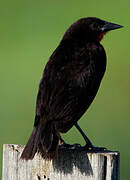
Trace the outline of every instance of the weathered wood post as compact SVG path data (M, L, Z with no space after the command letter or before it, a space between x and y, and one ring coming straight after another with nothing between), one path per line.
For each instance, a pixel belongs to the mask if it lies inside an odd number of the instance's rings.
M78 152L75 150L69 150L63 149L59 151L59 154L56 160L52 161L47 161L43 160L39 154L35 155L34 160L24 161L19 158L23 149L23 146L19 145L4 145L3 148L3 173L2 180L57 180L119 180L119 154L118 152L114 152L106 151L95 153L97 152L85 152L87 151Z

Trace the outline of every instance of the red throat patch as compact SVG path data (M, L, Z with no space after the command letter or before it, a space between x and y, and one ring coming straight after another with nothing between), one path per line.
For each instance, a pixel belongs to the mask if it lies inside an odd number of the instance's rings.
M107 32L104 32L102 33L98 36L97 41L100 42L103 38L106 33Z

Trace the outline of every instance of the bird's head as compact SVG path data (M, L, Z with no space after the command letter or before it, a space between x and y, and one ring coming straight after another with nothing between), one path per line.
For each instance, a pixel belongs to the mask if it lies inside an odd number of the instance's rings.
M63 39L70 39L74 41L81 42L85 42L98 41L100 42L103 37L108 31L116 29L123 27L123 26L116 24L105 21L94 17L87 17L89 18L84 18L80 19L71 25L64 35Z

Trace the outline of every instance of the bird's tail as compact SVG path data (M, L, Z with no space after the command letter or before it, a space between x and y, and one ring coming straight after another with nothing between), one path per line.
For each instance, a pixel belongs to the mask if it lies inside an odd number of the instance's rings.
M52 122L47 122L47 124L43 126L38 125L40 126L34 127L34 128L30 137L22 153L21 158L26 160L33 159L34 156L36 152L39 152L42 156L43 158L48 159L54 159L56 156L58 148L59 139L59 135L56 128L55 124Z

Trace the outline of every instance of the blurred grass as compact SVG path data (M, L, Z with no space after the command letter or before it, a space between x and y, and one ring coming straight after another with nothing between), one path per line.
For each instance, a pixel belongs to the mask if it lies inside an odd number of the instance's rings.
M130 16L129 11L130 1L126 0L122 1L102 1L88 1L84 0L80 1L69 1L51 0L47 1L43 0L28 0L17 1L1 0L0 5L0 81L1 85L0 90L0 118L1 122L0 135L0 160L2 165L2 144L8 143L25 144L31 132L35 113L35 104L38 87L42 72L49 57L56 47L65 31L68 26L79 18L89 16L94 16L113 22L118 23L125 26L125 28L108 33L102 42L106 50L108 59L107 70L99 91L94 102L85 115L81 119L79 123L84 130L94 143L96 146L104 146L112 150L118 150L121 154L121 179L126 180L130 177L129 166L129 162L130 156L129 152L130 146L129 141L130 135L129 131L130 123L129 119L130 113L129 109L130 105L130 82L129 84L130 73L129 69L130 65L130 52L129 48L130 28L129 29L130 22L129 20ZM63 135L65 140L69 143L77 142L84 144L83 140L75 128L74 128L65 135Z

